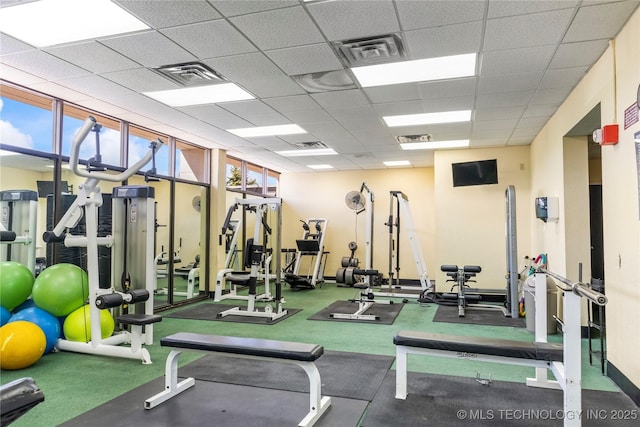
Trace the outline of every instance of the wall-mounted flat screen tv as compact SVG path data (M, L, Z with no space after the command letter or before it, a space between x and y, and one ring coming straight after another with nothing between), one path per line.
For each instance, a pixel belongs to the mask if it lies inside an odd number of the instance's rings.
M45 198L49 195L54 193L54 181L37 181L38 195L39 198ZM69 190L67 181L61 181L61 189L62 193L67 193Z
M481 185L498 184L497 162L496 158L491 160L487 160L467 162L457 163L452 163L453 181L453 186L455 187Z

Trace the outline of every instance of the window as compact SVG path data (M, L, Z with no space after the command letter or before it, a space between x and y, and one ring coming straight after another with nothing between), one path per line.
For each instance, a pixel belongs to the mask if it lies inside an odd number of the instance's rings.
M242 190L242 175L242 161L231 157L227 157L226 168L226 185L227 189L238 190Z
M280 174L271 170L267 170L267 185L266 194L269 196L274 197L279 194L279 178Z
M7 85L3 84L0 87L0 140L3 144L50 153L54 152L53 147L53 100L30 92L23 91Z
M176 141L176 146L175 177L186 180L206 183L209 182L208 178L207 161L208 151L202 148L193 146L181 141Z
M251 193L262 194L263 192L264 183L263 168L253 164L248 163L247 168L246 191Z
M164 135L159 134L139 127L130 126L129 133L128 156L128 166L132 165L143 157L148 152L151 142L161 139L163 145L155 156L156 175L170 176L171 172L169 168L169 164L170 150L168 144L168 138ZM153 166L152 162L148 162L141 170L141 172L146 172L151 170Z
M96 158L97 154L96 133L93 131L88 134L81 146L79 158L84 160L93 159L98 163L117 166L122 166L121 145L121 125L119 121L84 110L69 104L64 104L63 108L62 139L62 154L66 156L70 155L72 144L76 134L86 120L88 116L93 116L100 127L99 137L100 157Z

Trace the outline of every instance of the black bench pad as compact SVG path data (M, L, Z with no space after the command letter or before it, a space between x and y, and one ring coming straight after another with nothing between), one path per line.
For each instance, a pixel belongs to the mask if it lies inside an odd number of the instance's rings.
M321 345L252 338L234 337L181 332L162 338L160 342L162 346L207 351L222 352L234 354L303 361L314 361L322 355L324 350Z
M154 323L162 321L162 317L158 315L134 314L125 314L116 317L116 320L118 323L130 325L145 325Z
M563 361L563 348L561 344L531 342L511 340L437 334L433 333L414 331L398 331L393 340L394 344L403 346L429 349L470 353L525 359L552 361Z

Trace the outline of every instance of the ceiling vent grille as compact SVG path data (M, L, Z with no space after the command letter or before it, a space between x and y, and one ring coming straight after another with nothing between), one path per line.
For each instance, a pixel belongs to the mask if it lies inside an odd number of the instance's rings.
M337 70L335 71L323 72L295 75L291 77L305 90L309 93L317 93L350 89L355 89L356 86L351 78L345 70Z
M222 75L221 75L204 64L196 62L189 63L166 65L155 69L155 71L181 85L189 87L215 84L228 82Z
M305 142L295 143L294 146L301 149L314 149L329 148L327 145L320 141L312 141L310 142Z
M402 40L399 34L387 34L368 38L347 40L338 42L334 42L334 46L349 67L363 66L389 62L397 62L405 59L405 53Z
M429 142L433 139L431 134L424 134L422 135L412 135L396 136L396 140L400 143L404 143L425 142Z

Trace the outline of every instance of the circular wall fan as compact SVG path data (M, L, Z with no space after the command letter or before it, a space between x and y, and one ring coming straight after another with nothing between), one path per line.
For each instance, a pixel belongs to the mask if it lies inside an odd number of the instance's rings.
M198 212L200 212L201 208L201 197L199 196L195 196L192 200L192 207Z
M345 197L345 202L348 207L353 210L357 212L364 210L366 201L361 193L357 191L350 191Z

